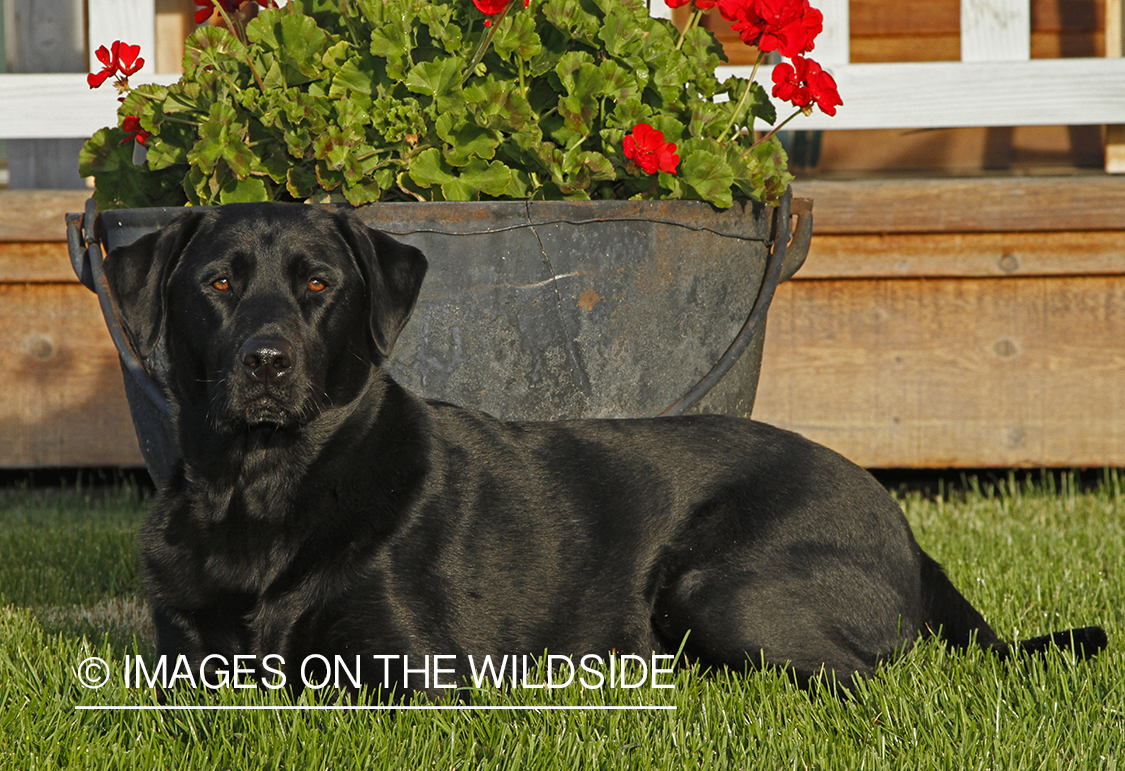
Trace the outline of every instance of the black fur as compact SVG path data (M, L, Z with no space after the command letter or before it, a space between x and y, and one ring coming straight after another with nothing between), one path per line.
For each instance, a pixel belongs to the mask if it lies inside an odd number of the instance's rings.
M282 655L289 684L300 687L295 666L311 654L363 656L365 681L381 685L385 669L370 654L450 655L463 678L468 655L675 652L687 632L686 653L707 665L743 667L749 662L784 666L805 682L825 668L847 687L924 634L938 633L957 647L975 643L1008 655L1004 644L917 544L897 504L870 475L824 447L762 423L717 416L640 420L505 423L481 413L416 398L395 384L379 366L411 313L427 265L421 253L366 227L350 214L299 205L259 204L188 213L166 229L110 254L105 268L133 340L144 356L165 345L169 390L183 461L157 499L140 535L145 577L153 605L159 654L186 655L195 668L210 654ZM1090 628L1025 642L1028 652L1059 645L1090 657L1107 644L1103 630Z

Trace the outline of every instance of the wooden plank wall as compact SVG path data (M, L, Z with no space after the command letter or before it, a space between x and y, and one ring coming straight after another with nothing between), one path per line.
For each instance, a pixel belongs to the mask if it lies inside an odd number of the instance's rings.
M807 263L794 279L780 288L770 312L755 418L801 432L867 467L1075 467L1125 465L1125 187L1125 180L1097 175L1070 177L908 181L811 182L795 185L796 194L814 199L815 234Z
M70 266L63 218L66 212L81 211L89 191L0 191L0 468L22 468L72 466L143 466L128 412L117 359L94 294L78 283Z

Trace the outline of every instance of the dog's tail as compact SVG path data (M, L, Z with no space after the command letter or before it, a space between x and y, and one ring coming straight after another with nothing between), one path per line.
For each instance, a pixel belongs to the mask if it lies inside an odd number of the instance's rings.
M938 563L923 552L921 568L923 611L923 631L928 634L937 634L949 644L964 649L974 643L993 652L1002 658L1007 658L1013 653L1013 646L997 636L981 615L961 594L954 586ZM1045 635L1018 642L1018 651L1029 654L1043 654L1053 649L1073 651L1079 661L1093 657L1107 646L1107 634L1101 627L1092 626Z

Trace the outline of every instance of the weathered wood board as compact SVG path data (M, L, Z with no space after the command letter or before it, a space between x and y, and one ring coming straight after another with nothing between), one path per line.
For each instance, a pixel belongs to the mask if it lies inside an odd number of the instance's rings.
M1072 177L820 182L795 185L798 195L814 199L815 234L806 264L794 279L778 289L770 314L754 417L799 431L868 467L1016 467L1125 465L1125 185L1120 178L1081 175Z
M65 466L143 466L126 403L117 356L110 341L94 295L78 283L0 283L0 467L15 468Z
M865 467L1016 467L1125 465L1125 276L1069 276L1018 278L930 278L851 280L794 280L780 287L770 311L755 418L797 431L836 450Z

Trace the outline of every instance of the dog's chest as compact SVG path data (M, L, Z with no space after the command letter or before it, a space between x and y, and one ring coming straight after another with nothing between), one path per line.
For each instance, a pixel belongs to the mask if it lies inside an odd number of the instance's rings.
M271 475L229 485L193 483L183 494L165 502L164 515L155 519L153 536L160 561L170 569L160 571L167 580L161 581L168 589L179 589L191 604L205 604L217 596L239 595L248 598L263 594L292 570L300 546L299 517L294 516L294 505L286 481Z

